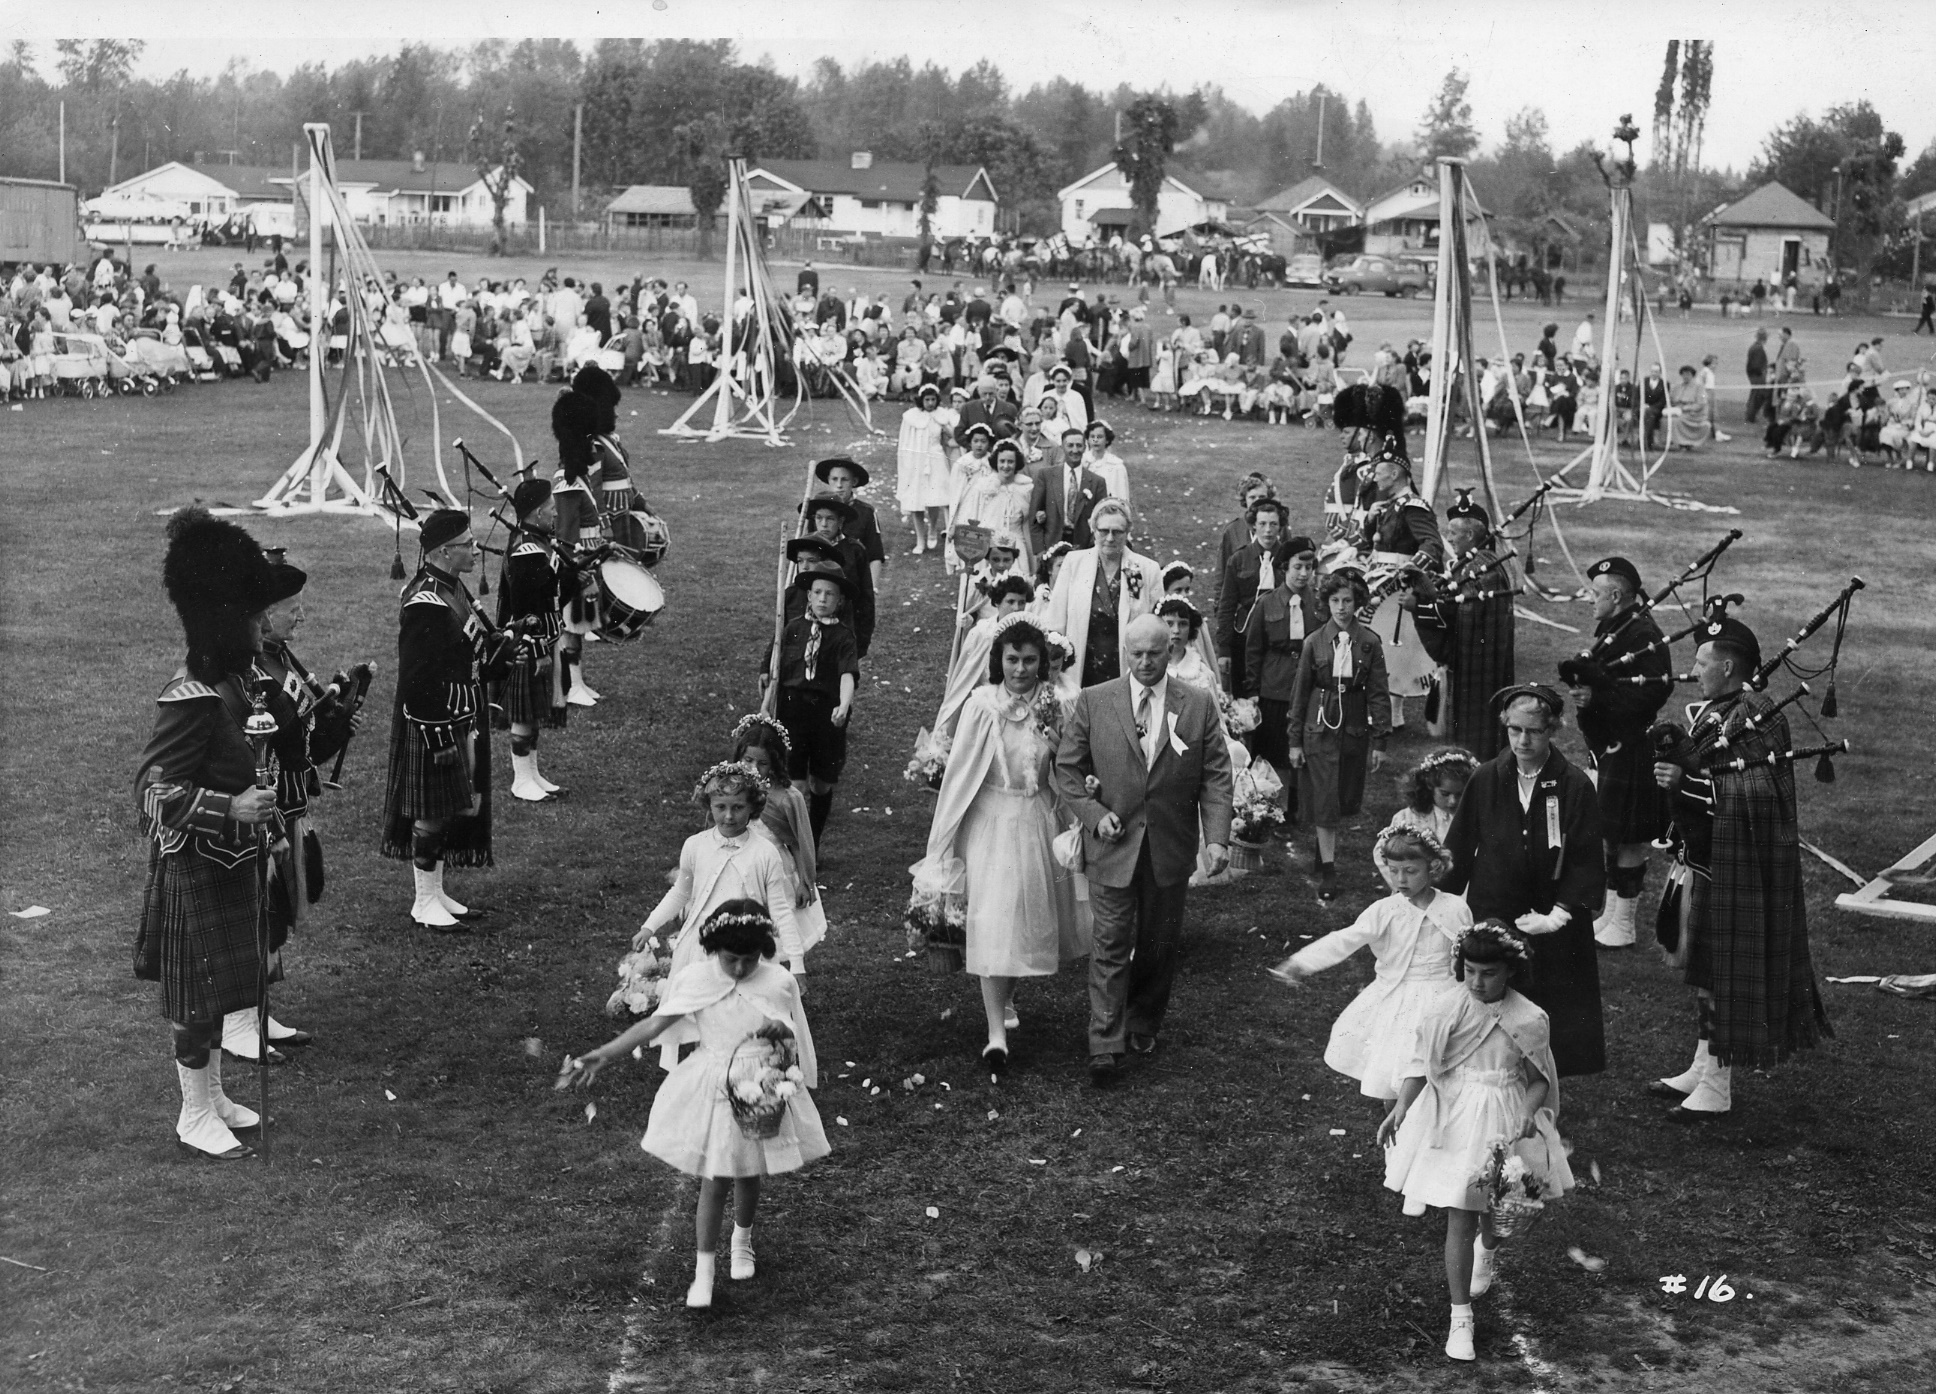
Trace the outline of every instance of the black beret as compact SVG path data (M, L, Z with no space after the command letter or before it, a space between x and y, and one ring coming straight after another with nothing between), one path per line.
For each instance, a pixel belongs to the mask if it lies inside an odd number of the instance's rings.
M1634 565L1625 558L1616 556L1603 559L1593 564L1587 571L1589 579L1605 575L1619 576L1627 581L1637 594L1643 589L1640 575Z

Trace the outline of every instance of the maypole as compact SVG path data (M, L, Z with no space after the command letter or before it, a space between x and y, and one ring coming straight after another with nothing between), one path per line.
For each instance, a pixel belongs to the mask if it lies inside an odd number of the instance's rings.
M1481 488L1485 503L1494 518L1505 516L1495 486L1489 439L1486 431L1473 342L1471 261L1467 232L1469 185L1462 160L1441 156L1438 163L1440 199L1439 255L1432 349L1433 373L1429 384L1425 456L1419 493L1427 503L1434 503L1450 467L1454 392L1461 393L1477 450Z

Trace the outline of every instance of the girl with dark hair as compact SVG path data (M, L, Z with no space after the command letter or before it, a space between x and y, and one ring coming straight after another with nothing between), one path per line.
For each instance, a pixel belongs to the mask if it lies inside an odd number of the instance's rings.
M1355 570L1346 569L1329 574L1319 586L1319 601L1330 616L1303 644L1292 689L1287 755L1290 766L1299 771L1299 806L1303 817L1315 825L1318 898L1327 902L1336 896L1336 848L1338 823L1361 809L1366 775L1383 767L1391 710L1382 643L1357 618L1369 595L1363 579Z
M696 1218L697 1256L687 1307L711 1306L717 1244L730 1194L733 1211L729 1272L733 1280L750 1280L757 1274L751 1229L764 1176L797 1170L831 1151L809 1089L817 1087L817 1061L799 990L791 975L771 961L777 950L774 923L756 900L731 899L717 906L697 935L706 957L674 973L655 1012L604 1045L566 1061L555 1087L588 1086L605 1065L664 1036L673 1026L686 1026L700 1044L658 1088L640 1147L683 1173L701 1178ZM740 1066L749 1046L763 1048L780 1045L793 1060L770 1085L743 1076ZM749 1086L756 1097L769 1092L780 1105L776 1127L749 1127L740 1116Z
M1474 1360L1472 1299L1490 1288L1498 1243L1488 1197L1481 1183L1496 1142L1506 1143L1507 1167L1524 1168L1544 1197L1559 1197L1575 1183L1556 1126L1560 1092L1546 1014L1509 986L1515 973L1533 955L1525 939L1498 920L1486 920L1465 931L1456 944L1453 971L1466 990L1440 993L1418 1027L1415 1052L1392 1109L1377 1132L1386 1149L1386 1188L1402 1193L1406 1215L1421 1216L1429 1205L1445 1208L1447 1221L1444 1261L1452 1312L1445 1354L1456 1360Z
M733 729L733 761L751 764L768 784L766 802L752 830L772 842L790 867L793 892L793 905L802 944L809 949L826 937L827 925L817 886L817 849L811 832L810 813L805 796L789 776L790 738L783 724L763 713L755 712L744 717Z
M1008 1032L1020 1026L1013 1002L1017 978L1053 975L1059 965L1088 953L1078 925L1073 880L1055 861L1052 844L1061 826L1052 776L1059 735L1060 711L1049 675L1050 641L1036 622L1018 613L999 622L991 646L988 684L975 690L963 708L932 821L924 858L912 869L916 899L960 898L965 904L965 971L980 977L988 1033L980 1057L990 1070L998 1073L1008 1065Z

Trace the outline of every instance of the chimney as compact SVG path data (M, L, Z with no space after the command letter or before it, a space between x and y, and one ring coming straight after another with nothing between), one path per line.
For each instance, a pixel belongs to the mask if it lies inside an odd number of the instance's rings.
M424 172L426 165L424 152L420 150L414 150L412 156L412 169L416 172Z
M873 158L871 152L865 151L854 151L851 156L851 168L855 170L866 170L871 169Z

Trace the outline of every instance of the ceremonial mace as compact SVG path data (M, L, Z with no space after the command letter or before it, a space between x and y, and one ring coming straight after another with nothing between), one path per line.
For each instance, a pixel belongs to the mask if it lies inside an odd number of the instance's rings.
M268 1083L269 1079L268 995L270 947L269 882L271 849L269 820L255 823L257 903L256 907L258 1066L260 1128L258 1148L266 1158L269 1127ZM267 707L267 695L271 685L266 679L256 682L251 689L252 710L243 727L255 762L257 789L273 791L277 785L269 745L279 726Z

